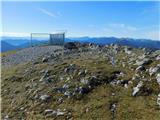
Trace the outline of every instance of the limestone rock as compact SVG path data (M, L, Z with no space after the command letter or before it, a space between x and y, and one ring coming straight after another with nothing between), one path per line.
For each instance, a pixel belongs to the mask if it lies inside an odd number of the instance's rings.
M150 64L150 63L153 61L148 58L145 58L141 60L137 60L135 64L136 65L141 66Z
M160 94L159 92L157 100L157 103L160 107Z
M89 84L89 80L82 78L81 81L81 83L85 84Z
M50 109L46 109L44 112L46 115L51 116L62 116L66 113L64 111L63 113L60 109L54 110Z
M46 95L41 95L39 99L42 101L48 101L51 97L51 96L44 94Z
M137 86L133 88L132 96L136 96L136 94L141 90L139 89L143 86L143 82L141 80L137 85Z
M151 67L149 70L149 74L152 75L158 72L160 72L160 64L159 64L155 67Z
M156 57L156 60L159 61L160 59L160 55Z
M136 71L144 71L145 69L145 67L143 66L138 66L136 69Z
M63 94L69 98L73 95L72 94L70 91L67 91Z
M75 43L73 42L68 42L64 44L64 48L67 49L71 49L69 50L74 49L78 49Z
M158 75L157 73L156 80L157 78L157 82L160 86L160 72Z
M47 62L48 60L48 58L47 57L43 57L42 60L42 62Z

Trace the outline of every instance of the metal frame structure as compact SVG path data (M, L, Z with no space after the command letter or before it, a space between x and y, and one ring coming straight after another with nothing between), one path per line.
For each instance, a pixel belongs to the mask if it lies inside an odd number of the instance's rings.
M40 35L51 35L48 33L31 33L31 38L30 43L32 48L33 46L32 42L33 38L33 35L37 35L35 34Z
M49 44L52 45L63 45L64 44L65 36L65 32L59 32L55 33L31 33L31 40L30 43L32 48L33 46L33 42L32 44L33 39L33 35L48 35L49 40ZM59 41L59 42L58 43L58 41Z

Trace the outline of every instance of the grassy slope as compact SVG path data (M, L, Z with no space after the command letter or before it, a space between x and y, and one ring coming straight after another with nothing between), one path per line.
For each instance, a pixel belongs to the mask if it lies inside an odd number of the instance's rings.
M147 85L154 90L152 94L148 96L143 95L135 97L131 96L133 86L137 83L134 83L127 89L121 86L114 87L109 84L103 84L98 86L89 93L85 95L79 100L64 98L64 102L61 104L57 104L56 100L63 95L53 91L53 87L61 86L66 82L62 81L58 81L58 76L61 75L60 71L64 71L65 67L71 63L73 63L80 67L88 70L90 74L95 74L99 72L105 76L110 77L111 73L118 70L122 70L126 74L123 80L131 80L131 79L135 71L131 71L127 65L123 70L120 63L118 63L117 67L113 67L107 60L102 57L91 57L87 58L82 56L82 57L78 59L64 60L63 62L56 65L47 65L47 63L41 63L34 66L32 72L27 75L25 73L26 68L32 67L30 63L14 67L11 69L2 69L2 116L9 114L10 117L16 119L24 117L29 120L45 119L43 112L44 110L49 108L54 109L66 109L71 112L74 119L79 120L91 120L89 119L98 120L111 120L113 116L109 109L110 103L117 102L117 107L115 115L116 120L160 120L160 109L156 104L157 95L159 90L158 86L154 77L151 82ZM38 72L43 69L48 69L51 71L50 75L56 75L55 82L49 85L43 85L39 84L39 80L42 75ZM46 103L37 102L31 99L38 93L47 93L52 96L52 100L50 102ZM25 85L33 83L33 81L39 85L29 93L29 92L26 93ZM77 82L78 77L76 73L75 73L73 78L70 84L74 86L74 82ZM27 114L23 110L19 110L22 106L30 112ZM126 55L120 54L117 59L121 59ZM56 119L64 119L63 117L59 117ZM153 65L158 64L158 63L154 61ZM114 92L115 96L110 95ZM146 75L147 79L150 77ZM47 118L48 120L54 118ZM35 91L38 89L38 92ZM88 109L88 112L85 110Z
M1 53L1 57L4 57L9 55L14 54L18 51L16 50L10 50L12 51L3 52Z

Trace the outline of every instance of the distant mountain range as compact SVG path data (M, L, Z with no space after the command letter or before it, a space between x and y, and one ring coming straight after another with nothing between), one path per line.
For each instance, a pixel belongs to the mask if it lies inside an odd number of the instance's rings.
M68 41L77 41L85 43L87 43L85 42L91 43L89 42L101 45L110 44L111 44L114 43L112 44L126 45L134 47L141 47L153 49L160 49L160 41L156 40L144 39L138 39L128 38L124 38L108 37L92 37L94 38L86 37L82 37L78 38L70 38L65 40Z
M70 37L72 38L67 38L66 37L65 42L74 42L76 41L84 43L93 43L101 45L109 44L114 43L112 44L126 45L136 47L141 47L155 49L160 49L160 41L153 40L147 39L140 39L124 38L108 37L80 37L74 38L76 37ZM11 50L22 49L30 46L31 44L30 38L28 37L1 37L1 52L3 52ZM32 43L37 45L45 42L47 41L43 41L33 40Z
M17 47L8 43L4 41L1 41L1 51L3 52L13 50L19 49Z

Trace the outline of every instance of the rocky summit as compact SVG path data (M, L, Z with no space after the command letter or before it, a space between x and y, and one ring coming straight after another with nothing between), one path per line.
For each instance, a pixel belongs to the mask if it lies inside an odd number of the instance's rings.
M2 108L1 115L3 120L160 120L160 62L159 58L160 54L160 50L154 50L139 48L135 48L113 44L102 46L94 44L82 44L72 42L74 43L67 43L64 47L56 46L42 46L23 49L10 54L4 54L2 57L2 79L1 86Z

